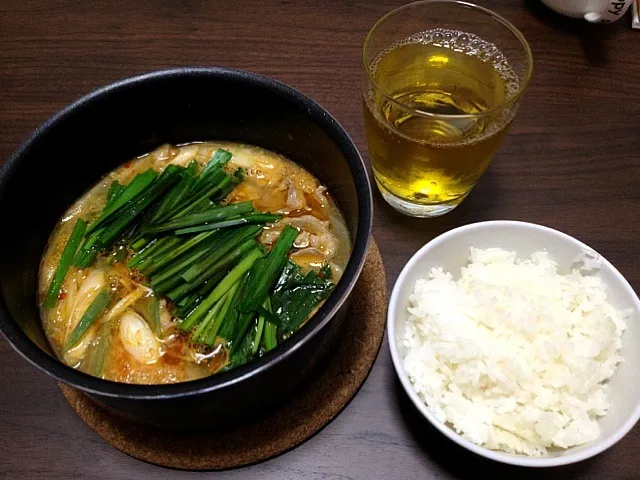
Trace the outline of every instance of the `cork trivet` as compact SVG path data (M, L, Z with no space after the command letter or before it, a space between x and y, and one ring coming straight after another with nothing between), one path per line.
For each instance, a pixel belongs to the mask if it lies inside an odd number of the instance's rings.
M229 430L196 434L169 432L159 432L112 415L81 392L61 384L60 388L73 409L96 433L114 447L129 455L147 462L172 468L192 470L221 470L257 463L283 453L301 444L323 428L344 409L364 382L377 356L383 338L387 305L386 282L383 264L376 243L372 240L362 274L351 295L352 299L343 336L350 342L342 342L319 375L289 402L253 422Z

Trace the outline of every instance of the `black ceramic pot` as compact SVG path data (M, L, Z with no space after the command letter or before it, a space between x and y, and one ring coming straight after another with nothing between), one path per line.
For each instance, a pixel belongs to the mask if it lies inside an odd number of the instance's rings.
M15 350L41 370L57 380L85 392L114 411L142 423L163 427L195 428L241 421L285 401L314 373L313 369L340 338L339 333L348 299L365 261L372 220L371 190L361 156L343 128L317 103L286 85L252 73L217 68L190 68L156 72L120 81L81 98L39 127L0 170L0 216L4 230L0 238L0 329ZM261 359L230 372L195 381L171 385L129 385L102 380L79 372L58 361L52 354L40 324L36 300L36 289L39 264L48 236L65 209L101 177L125 161L168 142L175 144L207 140L225 140L254 144L285 155L313 173L327 187L344 214L352 236L353 248L351 257L338 286L316 315L292 337Z

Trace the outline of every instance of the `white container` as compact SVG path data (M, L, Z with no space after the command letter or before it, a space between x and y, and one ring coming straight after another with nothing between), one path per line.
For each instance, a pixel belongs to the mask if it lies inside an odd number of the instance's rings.
M406 392L416 407L426 419L445 435L461 446L480 455L502 463L533 467L548 467L569 464L589 458L612 446L624 436L640 418L640 384L637 373L640 369L640 300L630 285L614 266L579 240L551 228L529 223L514 221L487 221L463 226L444 233L423 246L404 267L393 289L389 304L387 329L392 359L397 374ZM436 419L416 393L403 367L404 349L401 341L408 316L409 297L418 279L426 277L432 267L441 267L455 276L467 265L470 246L481 248L499 247L516 252L519 258L527 257L537 251L547 251L550 257L557 261L561 272L570 272L572 263L576 256L585 251L593 252L601 260L600 275L608 288L609 300L618 309L634 309L622 338L623 346L621 354L624 358L610 382L608 396L611 407L608 414L599 420L601 435L594 441L562 451L555 451L543 457L531 457L490 450L477 445L462 437L447 425Z
M588 21L594 23L611 23L623 17L626 11L635 0L542 0L548 7L564 15L576 18L583 18Z

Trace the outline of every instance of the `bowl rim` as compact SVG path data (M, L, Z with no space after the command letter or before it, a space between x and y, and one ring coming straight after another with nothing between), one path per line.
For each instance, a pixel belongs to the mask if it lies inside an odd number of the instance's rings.
M361 273L368 251L373 214L372 191L368 173L357 147L346 131L330 113L314 100L286 84L272 78L243 70L220 67L183 67L153 71L121 79L97 88L64 107L37 127L0 168L0 203L7 185L11 180L12 170L40 137L72 115L91 107L94 102L126 91L141 84L169 81L175 78L220 78L244 83L248 86L257 87L281 97L297 106L332 139L346 159L356 187L358 204L358 225L356 233L352 232L353 248L347 265L340 280L332 293L311 320L307 323L281 347L267 353L261 358L230 371L191 381L172 384L150 385L129 384L100 379L74 369L45 352L31 340L12 317L5 302L4 295L0 293L0 330L14 350L34 366L56 380L87 393L99 396L131 400L162 400L188 397L230 388L243 381L260 374L291 355L318 334L333 318L346 301Z
M598 454L611 447L627 434L640 418L640 399L631 414L618 429L606 438L596 439L595 443L576 452L556 457L531 457L487 449L466 439L435 417L416 393L403 367L403 360L398 349L395 332L395 312L398 306L401 287L406 283L409 273L415 268L419 261L435 247L458 235L484 229L498 229L506 227L516 227L539 231L559 238L581 248L595 252L600 258L604 267L608 268L621 282L627 295L634 301L636 311L640 311L640 299L624 276L602 255L578 239L560 231L546 226L528 222L509 220L491 220L472 223L452 229L435 237L420 248L404 266L394 285L389 302L387 318L387 334L389 347L395 372L402 385L404 390L420 413L438 430L458 445L476 454L501 463L529 467L551 467L565 465L585 460Z

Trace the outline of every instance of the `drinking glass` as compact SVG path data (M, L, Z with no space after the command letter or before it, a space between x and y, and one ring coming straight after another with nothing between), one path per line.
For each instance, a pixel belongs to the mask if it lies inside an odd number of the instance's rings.
M385 200L398 211L415 217L433 217L452 211L468 195L488 167L492 158L502 142L531 78L533 66L531 50L524 36L508 21L490 10L467 2L446 0L426 0L404 6L390 12L376 23L366 38L363 51L363 108L370 158L377 186Z

